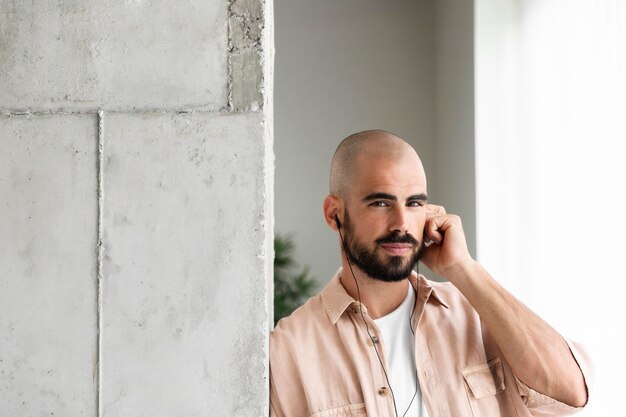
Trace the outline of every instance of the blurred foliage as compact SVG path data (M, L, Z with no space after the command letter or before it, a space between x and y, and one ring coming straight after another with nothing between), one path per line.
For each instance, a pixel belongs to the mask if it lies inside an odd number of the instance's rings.
M291 237L287 237L276 235L274 242L274 249L275 253L274 264L274 320L275 324L282 318L289 315L315 293L317 287L317 283L313 277L309 276L309 271L306 266L299 274L292 271L297 268L293 256L295 246Z

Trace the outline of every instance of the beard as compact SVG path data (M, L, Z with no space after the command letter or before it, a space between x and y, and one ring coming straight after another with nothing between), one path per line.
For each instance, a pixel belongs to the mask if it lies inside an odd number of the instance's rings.
M353 235L348 213L346 209L343 226L345 243L344 250L349 261L353 263L370 277L374 279L386 282L396 282L408 278L412 271L413 267L421 257L424 246L422 241L421 245L412 235L407 233L403 235L398 232L392 233L375 241L376 246L371 250L362 243L356 240ZM400 256L394 256L386 257L381 254L377 254L376 250L382 243L410 243L413 247L413 253L407 258Z

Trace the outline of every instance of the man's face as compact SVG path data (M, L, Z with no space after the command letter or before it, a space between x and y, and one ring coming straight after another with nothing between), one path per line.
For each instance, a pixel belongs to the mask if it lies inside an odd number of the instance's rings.
M399 161L372 160L361 163L357 166L353 189L344 211L343 229L346 255L351 262L372 278L389 282L399 281L408 277L421 254L423 246L422 238L425 220L426 182L421 165L410 158L406 158Z
M409 233L402 234L396 231L375 240L375 246L371 247L365 242L360 242L353 232L348 211L346 210L344 218L344 229L345 249L346 255L352 263L372 278L387 282L394 282L402 280L409 276L413 267L417 262L421 256L423 248L423 241L421 244ZM406 247L410 249L406 256L396 255L388 256L384 256L384 251L378 251L380 245Z

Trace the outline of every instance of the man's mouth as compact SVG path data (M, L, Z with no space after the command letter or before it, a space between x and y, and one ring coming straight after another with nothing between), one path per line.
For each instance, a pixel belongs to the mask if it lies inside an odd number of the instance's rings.
M379 239L375 242L391 256L404 256L412 253L414 249L420 243L411 235L409 233L402 235L395 233Z
M384 243L380 245L386 252L393 256L403 256L411 252L413 248L413 245L404 243Z

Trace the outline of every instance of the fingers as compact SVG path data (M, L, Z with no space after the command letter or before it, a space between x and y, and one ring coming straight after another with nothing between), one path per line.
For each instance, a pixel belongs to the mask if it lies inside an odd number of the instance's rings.
M438 220L440 224L443 217L431 217L433 216L427 218L424 230L425 234L425 238L424 240L428 239L435 242L435 243L440 244L443 240L443 235L439 231L439 227Z
M426 221L424 227L424 232L423 239L426 243L430 240L435 243L426 247L423 252L421 261L434 272L444 276L446 272L452 267L467 261L471 256L468 251L461 220L459 216L446 213L444 207L435 205L426 205Z
M426 212L427 216L431 216L438 215L446 214L445 208L443 206L432 204L427 204L426 207Z
M445 209L439 206L441 210L436 209L432 211L432 214L428 215L425 226L425 231L426 237L438 244L441 244L443 240L443 236L448 229L455 226L460 226L458 230L462 230L461 221L459 216L445 213Z
M432 242L441 243L443 239L443 235L438 231L439 226L437 222L433 221L436 218L447 215L444 207L439 205L431 204L426 204L426 213L427 217L425 226L425 230L426 238Z

